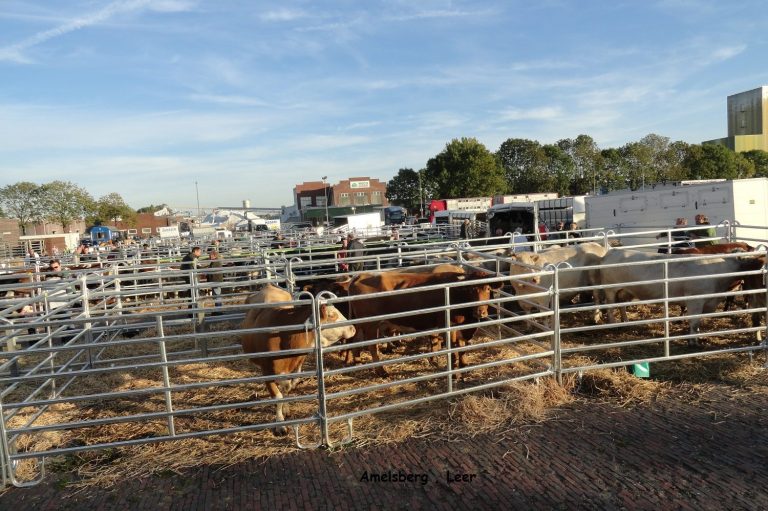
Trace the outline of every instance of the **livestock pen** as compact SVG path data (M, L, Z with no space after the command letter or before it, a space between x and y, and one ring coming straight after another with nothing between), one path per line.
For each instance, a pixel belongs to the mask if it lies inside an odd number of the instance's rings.
M364 299L395 296L404 301L410 296L437 290L442 300L395 314L382 314L362 319L395 325L399 317L427 313L443 314L446 321L418 331L381 330L377 336L357 343L356 348L384 344L394 349L377 362L364 357L360 365L344 366L338 355L347 345L314 346L280 355L306 354L307 361L302 372L273 378L258 374L250 360L266 354L243 354L238 341L245 312L265 305L244 303L245 296L255 287L271 282L298 293L286 306L310 305L314 313L306 323L255 329L265 332L283 329L310 333L317 340L325 327L316 316L321 303L347 307L363 297L301 293L302 284L313 281L317 262L263 255L258 263L249 258L238 265L215 270L202 269L187 275L166 265L120 265L82 272L57 282L30 283L31 295L5 298L0 318L5 351L0 369L0 441L3 484L33 485L45 475L45 460L91 452L107 460L119 458L126 449L143 461L143 465L173 464L172 455L211 456L212 449L234 456L234 450L250 446L244 453L268 453L286 445L286 440L273 437L275 399L265 398L263 384L270 379L301 378L301 383L280 401L291 406L284 424L294 429L293 441L301 447L347 443L357 432L387 427L375 417L466 394L506 388L512 382L561 380L564 375L649 361L681 360L700 356L766 350L754 341L754 334L765 327L731 324L732 312L702 313L704 346L687 346L690 335L681 331L684 319L670 309L671 296L631 303L630 324L587 324L596 310L604 311L609 305L588 302L560 303L560 294L600 290L595 283L565 290L558 285L564 273L590 271L584 268L548 266L509 274L514 263L508 239L482 248L441 243L418 251L360 256L372 270L401 265L410 257L428 265L449 260L468 271L484 272L484 276L471 282L460 279L449 284L379 292ZM480 283L505 286L484 304L492 311L487 319L452 325L451 312L467 305L452 302L461 288ZM451 331L478 328L472 342L464 346L451 345ZM208 292L217 285L203 277L214 272L224 273L221 307ZM702 278L664 275L643 282L667 288L671 281ZM436 352L417 339L435 334L446 341ZM718 292L716 298L765 294L764 289ZM463 352L469 364L455 367L451 355ZM764 305L738 312L767 314ZM764 267L734 276L765 275ZM666 257L656 263L667 267L679 259ZM527 286L528 292L512 294L515 284ZM360 325L364 321L353 317L339 324ZM545 277L553 284L541 287L533 281ZM609 234L593 238L608 246ZM375 374L378 368L386 368L387 376ZM330 257L321 264L334 265Z

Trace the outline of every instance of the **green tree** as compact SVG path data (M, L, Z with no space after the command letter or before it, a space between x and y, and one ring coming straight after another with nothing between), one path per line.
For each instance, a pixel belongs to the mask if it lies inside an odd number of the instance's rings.
M620 147L619 152L623 160L623 164L625 173L626 186L633 190L637 190L643 188L647 185L653 184L654 178L650 171L652 160L652 151L648 146L638 142L632 142Z
M31 222L40 218L42 210L41 203L41 187L35 183L29 182L19 182L17 183L0 188L0 202L8 215L17 219L22 234L26 234L26 225Z
M603 166L601 174L602 179L598 181L598 186L605 191L621 190L627 188L628 176L626 161L618 148L609 148L601 151L601 157L603 162Z
M140 208L136 210L137 215L138 214L145 213L153 213L157 211L159 211L165 208L168 208L167 204L163 203L163 204L157 206L155 205L151 205Z
M595 141L588 135L581 134L575 139L563 139L557 142L557 146L567 154L573 162L574 166L574 176L570 186L570 193L574 195L582 195L591 192L596 194L598 185L602 179L601 173L603 169L603 164L601 152Z
M135 223L136 212L125 203L124 199L117 193L113 192L102 197L95 203L95 208L88 220L94 224L115 223L119 220L128 225L131 225Z
M755 172L754 164L740 153L736 153L725 146L718 144L692 145L684 162L689 179L736 179L752 177Z
M420 191L422 191L421 180L419 173L409 168L401 168L395 176L387 183L386 194L387 199L393 204L402 206L413 212L419 210L421 205Z
M549 176L549 180L548 190L556 192L562 196L566 196L570 194L570 190L574 179L575 169L575 164L568 154L556 145L545 145L543 148L544 153L547 157L545 167Z
M474 138L455 139L448 143L443 151L428 161L424 174L425 179L433 189L433 194L440 198L450 198L480 196L489 196L503 192L505 188L503 172L493 154L483 145Z
M752 163L755 169L754 177L768 177L768 152L761 150L751 150L740 154Z
M93 199L86 190L68 181L57 181L42 185L41 190L41 204L43 208L45 217L54 222L61 224L65 232L70 232L70 226L74 221L85 217L93 208Z
M691 145L682 141L675 141L670 144L666 156L669 167L667 172L666 179L671 182L681 181L687 179L687 171L684 163L691 149Z
M496 156L502 169L508 192L517 194L541 192L551 192L552 183L546 169L547 156L539 142L525 139L509 139L501 144Z

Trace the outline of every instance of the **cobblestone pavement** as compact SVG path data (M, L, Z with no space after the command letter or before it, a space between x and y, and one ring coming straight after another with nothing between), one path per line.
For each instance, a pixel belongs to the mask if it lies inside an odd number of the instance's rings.
M616 404L583 399L558 410L547 422L515 428L502 435L485 434L457 442L437 440L411 440L403 444L344 449L334 452L316 450L224 467L206 466L178 475L129 480L112 489L78 493L57 483L58 474L50 474L42 485L29 489L13 489L0 496L0 510L103 510L368 509L692 509L768 509L768 395L722 385L696 399L676 394L653 403L624 409Z

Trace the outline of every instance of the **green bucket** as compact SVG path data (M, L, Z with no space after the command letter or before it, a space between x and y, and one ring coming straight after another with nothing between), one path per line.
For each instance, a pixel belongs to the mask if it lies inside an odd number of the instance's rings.
M641 363L636 363L631 366L630 371L633 375L639 378L650 378L650 368L648 362L643 362Z

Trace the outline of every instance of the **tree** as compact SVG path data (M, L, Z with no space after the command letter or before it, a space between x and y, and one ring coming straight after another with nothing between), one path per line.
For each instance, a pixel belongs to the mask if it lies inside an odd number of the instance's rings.
M41 187L35 183L29 182L20 182L0 188L0 202L9 215L17 219L22 234L26 234L26 225L31 222L39 218L41 213Z
M545 165L549 176L549 180L550 184L547 189L556 192L562 196L566 196L570 194L570 189L574 179L575 164L568 154L556 145L544 145L543 150L547 158Z
M503 172L508 193L524 193L547 192L553 191L547 187L552 185L546 170L547 157L539 142L525 139L509 139L502 143L496 155Z
M570 186L570 193L576 195L582 195L591 192L596 194L598 185L602 179L601 172L603 168L603 164L601 152L596 143L590 136L581 134L575 139L563 139L557 142L557 146L567 154L573 162L574 166L574 176Z
M168 208L167 204L163 203L163 204L156 206L155 205L151 205L137 209L136 212L137 214L146 213L155 213L153 212L159 211L165 208Z
M622 159L625 172L626 185L631 190L637 190L643 188L647 185L653 184L654 180L650 170L652 157L652 152L649 146L636 142L632 142L622 146L619 150Z
M735 179L751 177L755 172L755 165L740 153L736 153L725 146L718 144L692 145L684 162L689 179Z
M493 154L483 145L474 138L455 139L448 143L443 151L428 161L424 174L425 180L435 187L433 193L439 198L450 198L480 196L489 196L503 192L505 188L503 172Z
M119 220L128 225L134 224L136 214L134 210L127 205L122 197L117 193L113 192L102 197L95 203L95 210L89 220L93 223L105 223L110 222L115 223Z
M92 210L94 200L86 190L68 181L57 181L42 185L41 189L41 203L45 217L52 221L60 224L65 232L69 232L71 223L86 216L88 212Z
M626 162L622 155L620 150L615 148L609 148L601 151L601 157L603 162L603 166L601 174L602 179L598 181L598 186L606 191L620 190L627 188L627 173Z
M419 173L409 168L401 168L396 175L387 183L386 194L387 199L393 204L402 206L406 208L410 211L416 211L420 209L421 205L421 198L419 194L422 189Z
M761 150L752 150L740 154L752 163L755 169L754 177L768 177L768 152Z

